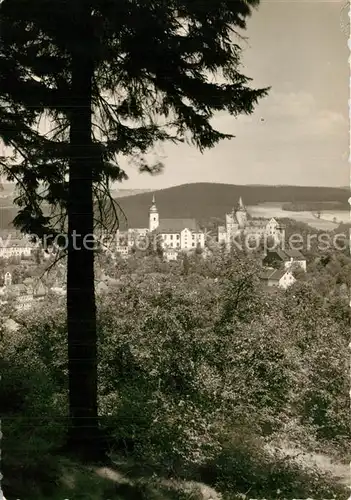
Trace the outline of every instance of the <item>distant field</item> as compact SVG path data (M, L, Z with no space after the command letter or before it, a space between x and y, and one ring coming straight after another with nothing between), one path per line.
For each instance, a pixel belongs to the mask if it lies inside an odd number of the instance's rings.
M294 211L282 210L282 203L265 203L248 207L249 213L254 217L263 217L268 219L273 217L280 218L290 218L307 224L320 230L331 230L341 223L350 223L350 210L330 210L322 211L319 218L317 218L313 211Z
M309 211L313 211L317 212L322 211L334 211L343 210L345 204L335 201L327 201L313 202L307 201L305 202L289 202L282 205L283 210L292 211L296 211L294 212L300 211L304 212Z

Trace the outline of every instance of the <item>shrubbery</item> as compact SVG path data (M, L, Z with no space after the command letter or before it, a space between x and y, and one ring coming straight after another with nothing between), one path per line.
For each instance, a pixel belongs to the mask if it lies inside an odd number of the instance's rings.
M317 444L343 453L349 437L346 327L328 317L317 294L311 294L307 284L297 285L287 292L273 296L264 295L255 277L255 262L223 256L207 264L203 274L151 273L131 279L126 278L99 301L99 403L102 422L111 439L112 456L121 452L163 474L188 477L204 477L231 499L235 493L250 492L251 497L279 498L279 489L287 498L324 495L333 482L316 474L309 475L293 464L271 456L264 448L265 443L278 437L299 442L301 446ZM26 464L38 458L37 446L42 457L60 444L64 431L67 406L66 340L63 303L53 302L19 318L23 325L16 334L3 331L0 349L1 369L5 383L1 388L4 441L3 461L5 478L12 477L15 466L24 459L19 455L26 450ZM219 279L213 279L213 267Z

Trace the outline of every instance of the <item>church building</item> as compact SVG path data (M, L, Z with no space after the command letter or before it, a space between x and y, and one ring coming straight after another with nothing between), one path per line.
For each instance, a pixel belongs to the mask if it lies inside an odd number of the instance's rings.
M173 218L163 219L159 217L159 213L155 201L155 196L153 196L152 203L149 212L149 233L153 234L158 237L162 248L166 253L166 257L170 260L175 260L177 257L177 252L194 250L198 248L204 249L205 245L205 234L199 227L195 219L187 218Z
M146 250L147 245L155 246L158 241L163 251L164 257L168 260L177 260L179 252L195 250L199 248L205 249L205 234L200 228L195 219L185 218L170 218L164 219L160 217L158 209L156 205L155 196L153 196L151 205L149 209L149 228L131 228L127 231L123 233L118 232L117 236L118 242L116 250L121 256L126 258L130 254L131 250L135 246L141 250Z

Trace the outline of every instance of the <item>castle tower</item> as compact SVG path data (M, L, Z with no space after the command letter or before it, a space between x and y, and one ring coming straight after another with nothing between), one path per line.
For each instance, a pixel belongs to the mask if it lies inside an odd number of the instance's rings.
M235 210L233 209L232 213L226 214L226 230L229 238L236 233L239 228L238 229L238 224L235 217Z
M149 231L151 232L155 230L159 225L159 214L156 206L155 199L155 195L153 195L152 204L149 210Z
M247 216L247 212L246 208L243 203L242 199L240 196L236 211L236 218L240 229L244 229L246 227L248 218Z

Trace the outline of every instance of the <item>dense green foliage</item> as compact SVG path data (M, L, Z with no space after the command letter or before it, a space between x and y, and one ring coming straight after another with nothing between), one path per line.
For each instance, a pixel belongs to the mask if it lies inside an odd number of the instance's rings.
M212 118L219 112L225 112L235 118L242 114L252 114L258 101L267 95L269 88L257 89L251 87L251 79L240 71L241 46L237 43L241 36L237 30L246 30L246 21L260 0L207 0L206 9L197 2L186 0L115 1L93 0L58 1L34 0L3 0L0 5L0 140L14 155L0 158L0 172L17 185L18 195L14 201L19 208L13 224L24 232L52 241L57 234L67 235L67 332L70 424L67 435L67 448L88 459L106 458L106 448L100 433L97 406L97 330L94 282L94 253L91 240L99 228L117 228L120 215L110 191L110 183L127 179L120 160L125 157L137 164L140 172L159 173L164 166L157 160L152 166L146 157L155 146L167 141L177 144L187 142L203 151L234 135L215 130ZM47 129L44 134L40 126L44 117Z
M112 456L123 454L161 475L202 478L224 493L224 498L235 498L234 493L250 491L251 497L282 498L329 498L339 489L331 480L314 471L308 473L295 464L279 458L268 451L266 444L277 445L281 440L295 443L305 449L323 450L342 456L347 448L350 434L348 408L348 366L347 349L349 326L348 321L331 314L335 304L327 302L313 280L299 282L286 292L267 294L257 281L257 265L254 259L220 253L205 261L197 257L189 258L187 273L181 264L162 264L156 256L139 259L139 266L132 274L127 270L133 261L124 262L125 269L106 294L101 295L98 305L99 345L99 406L103 424L109 435ZM4 331L1 346L2 372L7 383L2 387L3 413L5 487L21 454L26 453L29 462L38 456L34 446L44 455L62 439L67 405L67 385L64 307L57 300L36 310L34 314L18 313L17 320L23 325L19 331L10 335ZM23 481L32 473L30 468L24 475ZM34 417L37 423L34 429L30 425Z

